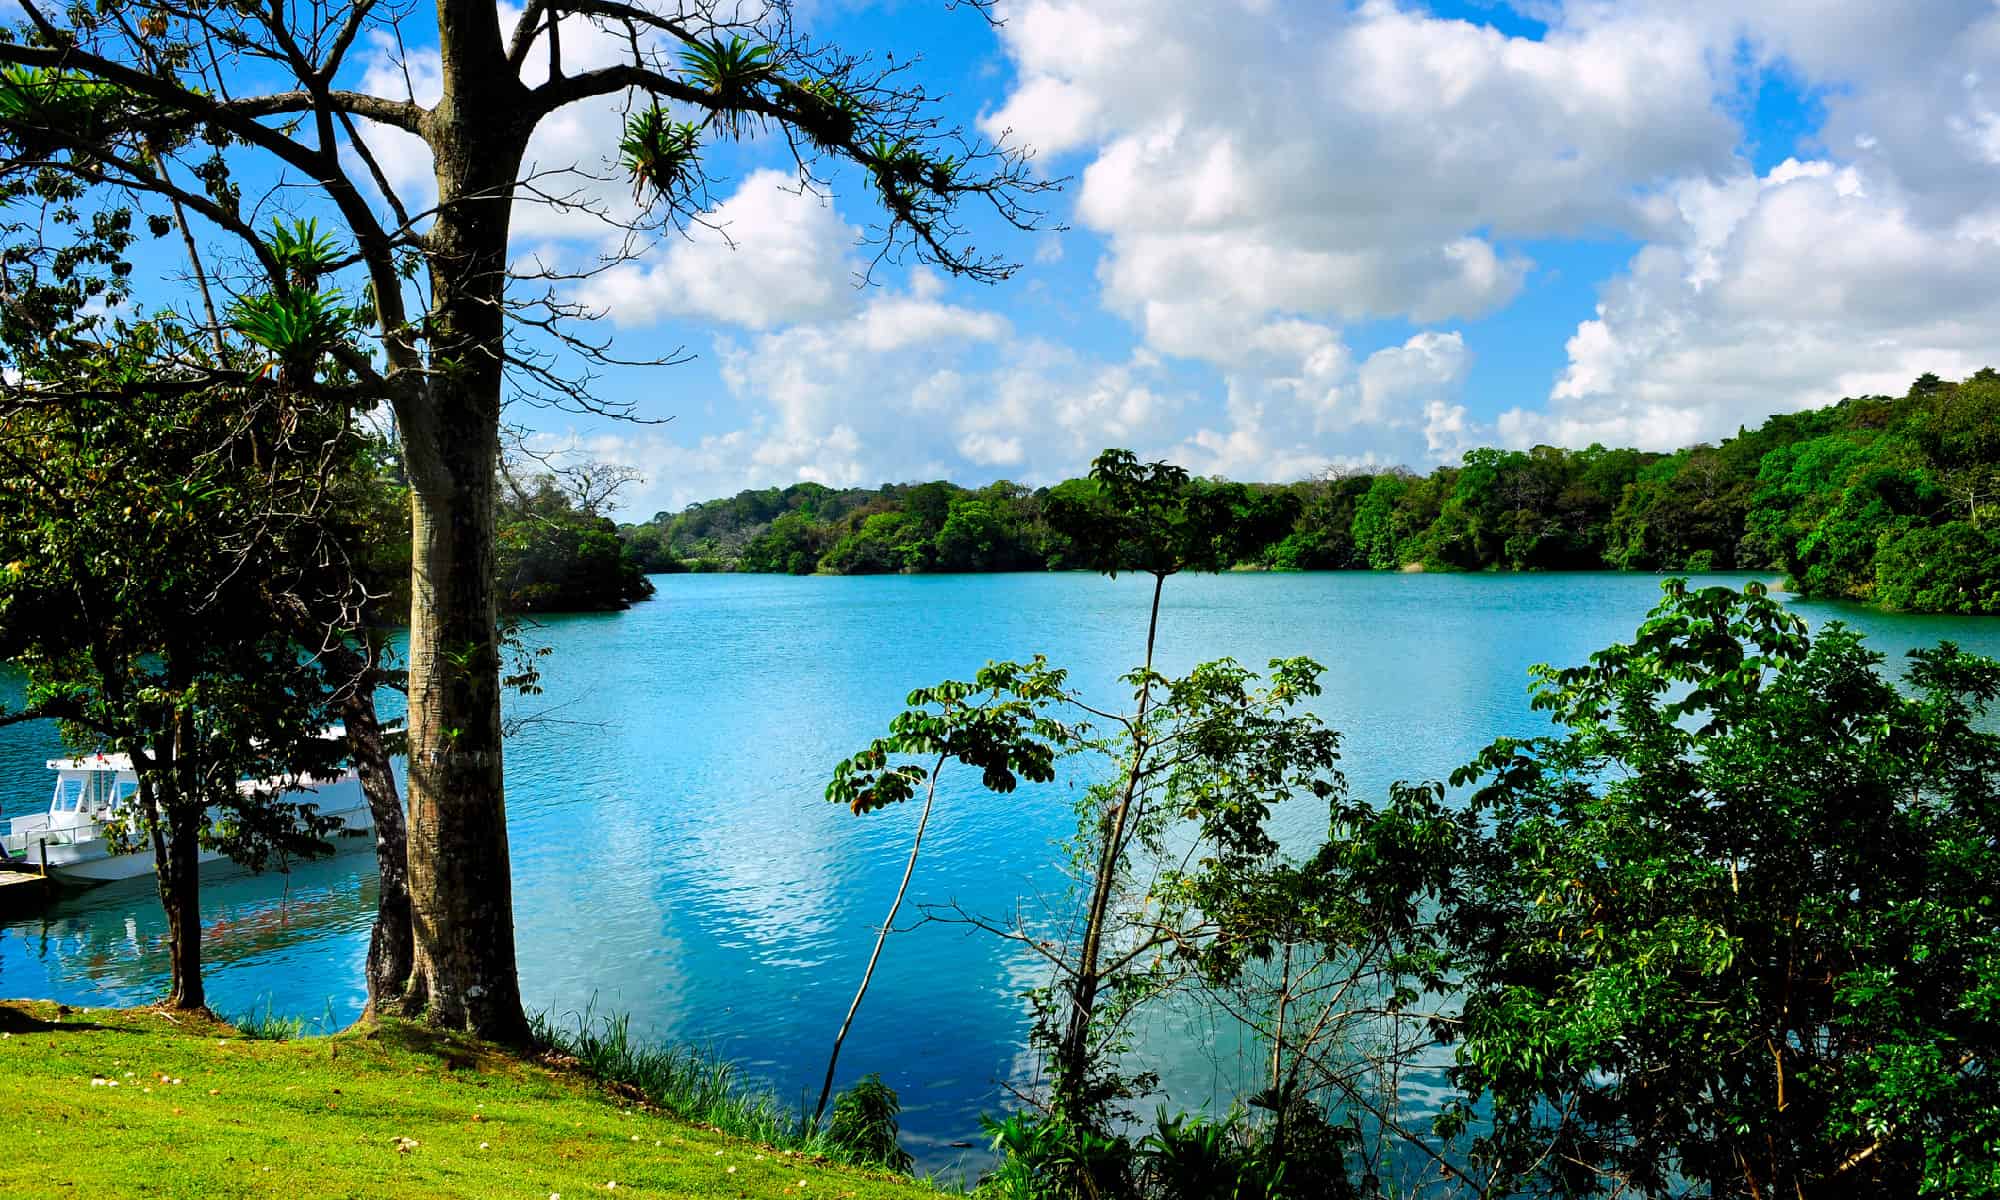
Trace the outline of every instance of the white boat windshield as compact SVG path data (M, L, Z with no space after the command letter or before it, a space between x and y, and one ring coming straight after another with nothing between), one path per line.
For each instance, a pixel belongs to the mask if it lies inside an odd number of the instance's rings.
M136 779L120 778L123 773L115 770L97 770L81 771L65 770L58 774L50 810L54 813L106 813L115 811L137 791Z

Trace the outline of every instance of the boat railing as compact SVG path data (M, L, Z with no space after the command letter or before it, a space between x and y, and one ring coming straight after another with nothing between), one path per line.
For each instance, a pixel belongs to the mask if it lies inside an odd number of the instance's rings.
M95 840L100 834L94 826L73 828L41 828L0 836L0 846L4 846L10 855L17 855L33 851L42 846L52 847L69 846Z

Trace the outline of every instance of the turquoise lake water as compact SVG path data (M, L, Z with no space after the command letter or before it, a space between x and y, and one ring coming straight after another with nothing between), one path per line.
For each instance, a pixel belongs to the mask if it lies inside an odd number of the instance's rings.
M555 1014L626 1012L641 1035L699 1043L738 1060L788 1099L812 1089L900 873L915 807L856 818L821 795L832 764L881 733L912 687L969 674L988 660L1046 653L1096 699L1116 700L1115 678L1141 657L1150 579L1063 575L867 577L662 576L657 598L624 613L547 619L530 637L549 646L544 693L516 709L544 714L508 744L507 780L522 988L530 1006ZM1392 780L1442 778L1495 736L1545 728L1527 704L1526 669L1535 662L1572 663L1631 632L1658 596L1659 579L1640 575L1453 576L1344 574L1181 577L1168 581L1158 657L1168 672L1223 655L1259 666L1273 656L1307 654L1328 667L1318 712L1345 735L1345 772L1358 794L1379 796ZM989 939L936 923L893 936L842 1057L842 1080L875 1070L903 1094L906 1142L925 1165L945 1168L978 1133L978 1113L1002 1107L1001 1081L1023 1078L1025 1019L1019 994L1036 975ZM268 1009L338 1026L356 1014L373 896L372 855L351 853L280 876L215 878L203 890L210 999L225 1014ZM86 892L35 918L0 925L0 994L92 1004L146 1002L165 988L164 925L148 881ZM1059 786L996 797L962 785L943 792L911 891L911 903L955 901L992 914L1059 882L1052 843L1072 828L1068 796ZM2000 656L2000 620L1899 617L1848 606L1798 604L1810 621L1847 620L1892 658L1944 638ZM1173 1102L1197 1105L1227 1086L1242 1064L1226 1040L1183 1029L1146 1048L1166 1069ZM51 728L0 729L0 800L11 815L46 806ZM1283 838L1297 846L1317 833L1324 814L1302 804L1278 816Z

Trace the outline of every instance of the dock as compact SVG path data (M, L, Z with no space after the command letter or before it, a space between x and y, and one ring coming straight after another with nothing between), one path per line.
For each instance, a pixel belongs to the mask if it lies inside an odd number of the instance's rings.
M55 895L53 881L35 871L19 869L0 869L0 918L10 918L41 910Z

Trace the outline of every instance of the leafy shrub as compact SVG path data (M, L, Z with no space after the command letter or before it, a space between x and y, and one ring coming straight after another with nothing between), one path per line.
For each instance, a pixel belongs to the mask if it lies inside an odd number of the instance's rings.
M835 1100L826 1139L855 1162L877 1165L902 1173L909 1173L914 1161L898 1142L900 1105L897 1092L882 1082L878 1074L871 1073L840 1094Z
M1139 1174L1145 1195L1163 1200L1272 1200L1284 1194L1280 1188L1286 1167L1266 1159L1240 1110L1233 1109L1220 1120L1186 1114L1171 1116L1163 1108L1158 1114L1156 1130L1138 1143Z
M1876 601L1888 608L1969 615L2000 613L2000 539L2000 532L1957 521L1938 526L1920 527L1885 539L1874 563Z
M993 1149L1003 1156L999 1165L981 1180L979 1194L1002 1200L1087 1200L1128 1194L1134 1148L1125 1139L1104 1135L1055 1117L1016 1113L1002 1120L983 1118L981 1123L993 1139Z

